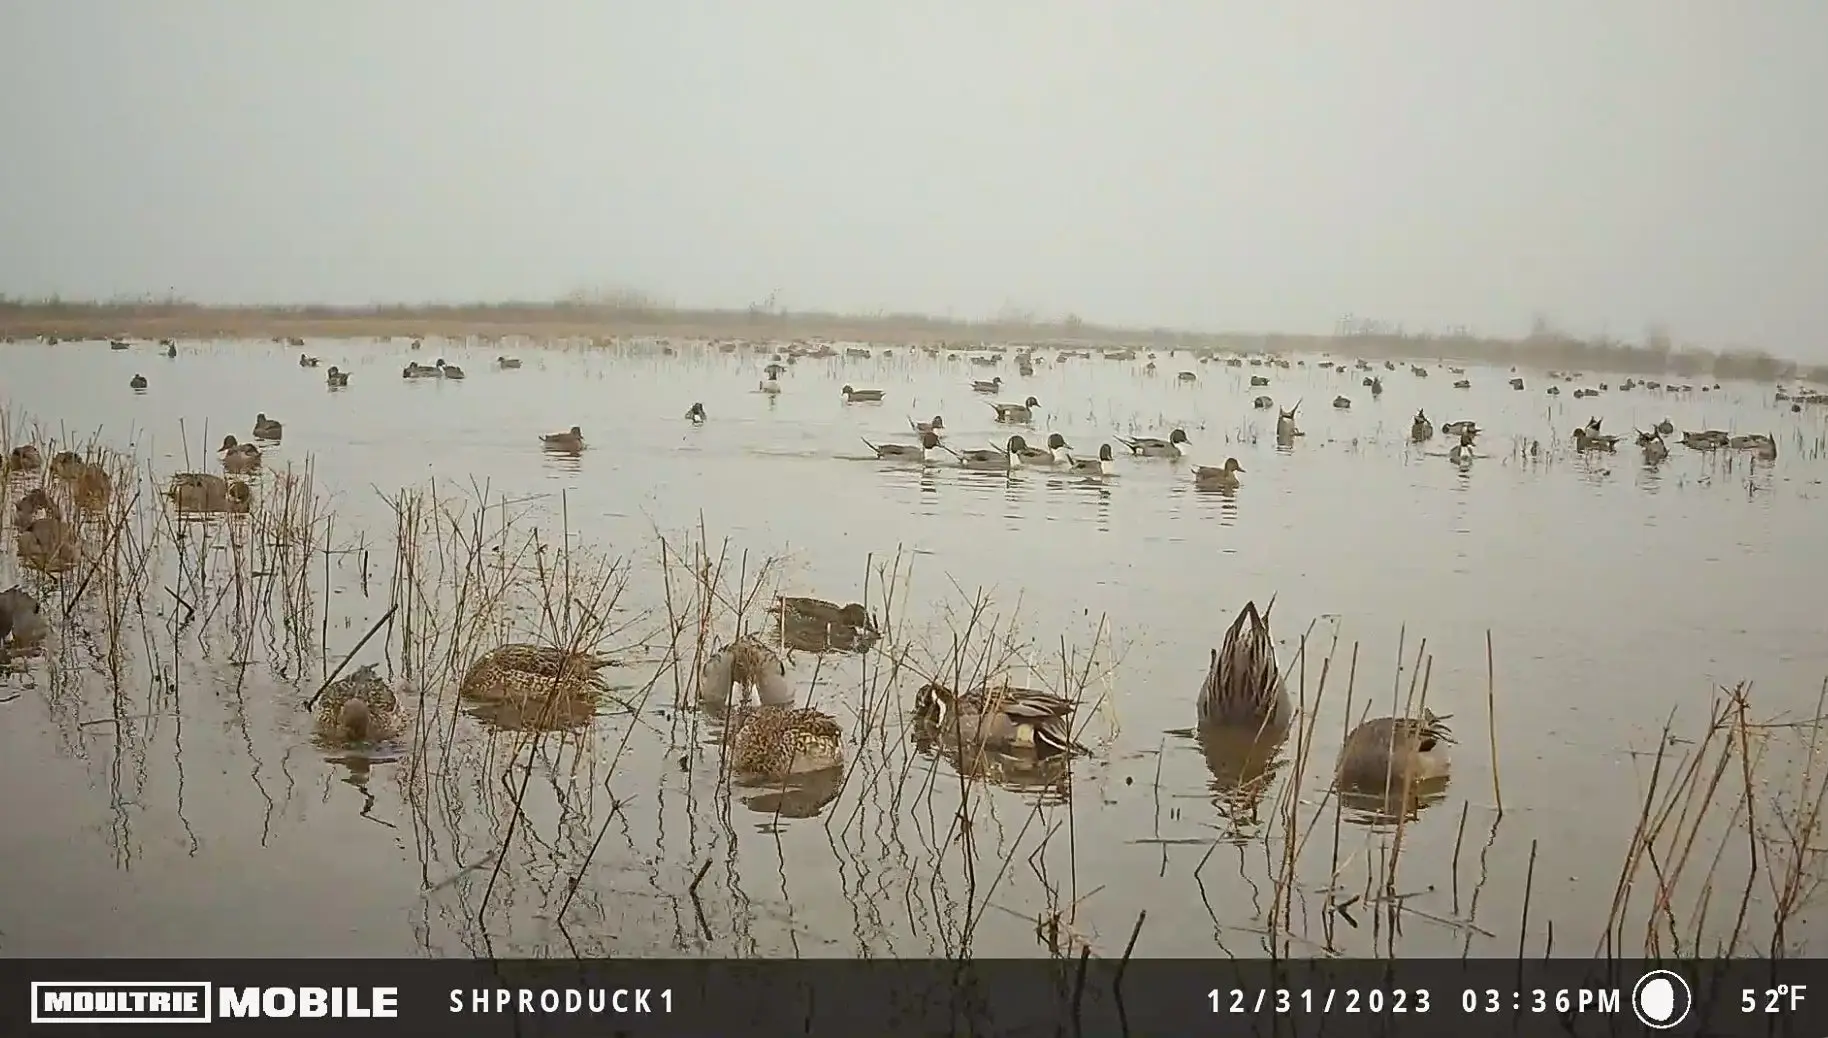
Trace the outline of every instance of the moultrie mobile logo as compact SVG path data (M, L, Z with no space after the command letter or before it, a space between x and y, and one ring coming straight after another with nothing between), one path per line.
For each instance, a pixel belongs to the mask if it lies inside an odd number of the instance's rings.
M31 1024L190 1023L208 1024L212 1021L212 986L210 982L187 981L32 981L31 986Z

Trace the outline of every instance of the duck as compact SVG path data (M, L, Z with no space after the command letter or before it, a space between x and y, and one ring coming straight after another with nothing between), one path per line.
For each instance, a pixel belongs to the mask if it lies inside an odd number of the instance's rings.
M71 568L79 561L79 555L75 529L62 518L46 514L37 517L26 527L18 532L15 548L21 561L41 571L57 572Z
M1003 423L1024 423L1031 420L1033 410L1040 405L1038 399L1031 395L1022 404L1002 403L991 403L996 415L996 421Z
M685 414L684 417L694 425L703 425L707 419L707 414L701 402L694 402Z
M1177 428L1172 430L1166 439L1149 437L1127 438L1120 436L1116 437L1117 441L1127 447L1134 455L1146 457L1179 458L1185 454L1190 441L1184 430Z
M1100 477L1112 475L1114 471L1114 453L1109 442L1100 445L1097 458L1075 458L1069 454L1066 459L1072 472L1081 475Z
M1071 726L1077 703L1050 693L1004 685L992 688L982 687L959 693L939 682L929 682L917 690L912 718L920 728L959 744L992 750L1030 752L1042 756L1085 751L1074 739Z
M1278 663L1268 618L1274 607L1274 597L1260 612L1253 601L1248 601L1232 623L1219 647L1210 650L1209 668L1195 700L1199 727L1232 726L1279 727L1288 724L1290 704Z
M1525 380L1521 377L1513 377L1508 381L1513 390L1521 391L1525 389Z
M70 480L73 500L79 510L88 511L98 511L105 508L112 493L112 479L107 471L99 462L83 462Z
M1177 381L1182 382L1193 382L1197 381L1197 373L1190 370L1182 370L1177 375Z
M1477 427L1475 422L1462 420L1447 423L1441 426L1441 433L1452 436L1458 436L1470 434L1476 437L1481 430Z
M586 446L579 426L575 425L566 431L541 435L540 439L545 450L549 451L575 454L581 452Z
M234 435L226 435L219 450L225 471L234 474L248 474L258 469L262 462L262 455L258 447L251 443L239 443Z
M1226 460L1223 467L1199 466L1194 469L1194 477L1196 485L1203 488L1229 490L1238 488L1241 484L1236 474L1244 471L1234 456Z
M841 606L826 600L804 596L788 596L782 595L767 610L785 616L793 620L819 623L835 626L845 626L872 632L877 632L876 622L862 603L852 602Z
M86 463L82 456L73 451L65 450L56 453L50 460L49 468L52 475L62 480L72 481L82 472Z
M1251 387L1267 387L1270 383L1269 377L1264 376L1251 376L1249 383Z
M1341 395L1334 398L1333 406L1338 409L1349 409L1352 405L1352 401L1346 396Z
M16 585L0 592L0 626L10 633L0 635L0 641L13 648L29 648L42 643L49 634L49 626L44 618L40 602L22 587Z
M1730 440L1729 436L1725 431L1717 430L1707 430L1700 432L1686 431L1682 433L1682 444L1697 450L1716 450L1726 446Z
M1473 459L1474 432L1470 429L1463 429L1460 433L1460 442L1449 451L1450 460L1457 464L1464 465L1470 464Z
M1673 434L1675 429L1671 421L1666 418L1655 425L1655 431L1664 436L1668 436Z
M780 778L839 769L844 765L843 732L835 718L817 709L797 707L780 656L753 636L743 638L712 655L701 672L701 697L719 698L731 704L737 688L755 691L759 704L750 706L746 696L738 703L729 734L729 764L734 773L763 778Z
M458 366L448 364L440 357L434 364L434 370L438 376L446 379L461 380L466 377L465 372Z
M1645 464L1654 466L1667 459L1669 452L1668 447L1660 435L1653 432L1646 438L1641 434L1639 440Z
M892 443L876 444L866 439L862 440L878 459L902 461L929 461L929 452L941 446L938 437L929 429L920 434L921 441L919 445Z
M466 670L459 687L459 697L475 701L524 703L552 699L594 701L606 686L598 671L612 664L609 658L593 652L558 648L527 643L507 643L480 655Z
M1297 428L1295 420L1299 406L1299 402L1294 408L1280 411L1276 427L1276 437L1279 442L1286 443L1290 442L1295 438L1304 434Z
M1574 432L1573 437L1575 446L1578 451L1597 451L1610 452L1615 450L1618 437L1613 435L1600 435L1589 426L1577 428Z
M777 395L782 392L782 388L777 379L771 377L758 384L758 390L763 393L771 395Z
M139 391L143 391L148 388L149 382L143 374L135 374L130 380L129 385L132 390Z
M787 648L818 653L867 651L881 637L875 620L861 603L854 602L842 605L820 599L801 596L780 596L767 610L778 617L782 642Z
M979 393L992 394L999 392L1003 384L1003 380L998 376L988 380L974 380L971 385L972 390Z
M44 462L42 454L36 445L26 444L11 449L7 456L5 470L12 472L35 472L43 468Z
M1070 461L1070 457L1063 455L1069 446L1063 436L1056 432L1049 435L1045 447L1030 447L1022 435L1012 435L1007 442L1007 452L1015 464L1040 467L1054 466L1064 460Z
M1382 717L1366 720L1351 731L1342 745L1336 766L1335 788L1357 791L1383 791L1446 779L1450 769L1448 747L1454 740L1447 723L1450 715L1437 715L1425 709L1421 718Z
M1365 383L1371 394L1375 398L1381 396L1384 389L1381 379L1377 377L1371 377Z
M177 350L174 342L168 340L163 343L165 350L164 357L171 358L176 358L177 354Z
M264 413L258 413L253 428L253 436L257 439L264 439L270 441L278 441L282 439L283 427L280 421L268 418Z
M937 437L944 437L946 434L943 416L935 415L930 422L916 422L909 418L909 425L917 433L926 433L930 432Z
M847 384L842 388L841 392L846 403L863 402L881 402L884 398L884 391L879 389L872 389L858 390Z
M403 378L411 379L422 378L438 378L443 376L438 368L421 365L416 362L410 361L403 369Z
M251 490L246 483L227 480L222 477L205 473L177 473L173 477L164 495L174 503L180 513L218 514L245 514L249 509L251 501Z
M942 444L940 446L957 459L962 468L980 470L1006 470L1012 467L1011 454L1006 450L994 448L971 449L960 452Z
M499 369L518 369L522 367L522 362L520 359L506 356L497 356L496 361Z
M14 529L22 531L29 529L34 521L42 514L50 516L60 521L64 518L62 511L43 486L34 488L21 496L15 504Z
M1454 389L1468 390L1472 388L1472 382L1468 379L1458 379L1453 384Z
M1756 457L1762 460L1776 460L1776 447L1774 437L1768 434L1758 434L1754 433L1731 437L1728 445L1731 449L1752 451Z
M327 384L329 388L343 388L349 385L349 373L341 370L334 365L329 368L327 375Z
M764 373L767 379L771 381L778 380L780 376L786 373L787 369L783 364L777 363L771 363L764 368Z
M1273 398L1267 395L1258 395L1253 400L1253 408L1261 410L1268 410L1275 406Z
M405 728L399 700L385 680L379 677L375 664L366 664L351 674L337 680L326 687L320 701L314 732L321 742L336 744L356 745L384 742L398 737Z
M320 358L306 355L301 352L298 363L300 367L311 368L319 366Z

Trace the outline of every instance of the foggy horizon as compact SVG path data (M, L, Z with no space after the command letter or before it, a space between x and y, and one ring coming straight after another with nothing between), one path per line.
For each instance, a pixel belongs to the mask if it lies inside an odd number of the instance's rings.
M773 9L725 3L591 5L586 3L245 6L210 0L174 5L68 0L10 7L0 22L0 125L10 148L0 164L0 294L30 298L176 297L202 304L484 303L630 291L687 308L914 313L980 320L1011 312L1129 327L1328 334L1346 314L1420 330L1523 335L1538 315L1562 330L1635 340L1655 324L1687 343L1828 360L1828 203L1828 9L1673 7L1632 0L1596 7L1556 0L1511 9L1414 0L1366 8L1321 1L1270 11L1235 5L1011 1L989 8L942 1L913 10L813 0Z

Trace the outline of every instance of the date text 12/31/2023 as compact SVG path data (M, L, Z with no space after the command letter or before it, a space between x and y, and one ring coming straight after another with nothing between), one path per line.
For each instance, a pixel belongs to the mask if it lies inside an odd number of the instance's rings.
M1216 1014L1321 1014L1338 1012L1348 1014L1427 1014L1435 1010L1435 1000L1428 988L1214 989L1208 992L1209 1010ZM1498 990L1466 988L1461 991L1458 1004L1445 1007L1468 1015L1502 1012L1506 1010L1539 1013L1597 1012L1618 1013L1622 1007L1618 989L1530 989L1507 994Z

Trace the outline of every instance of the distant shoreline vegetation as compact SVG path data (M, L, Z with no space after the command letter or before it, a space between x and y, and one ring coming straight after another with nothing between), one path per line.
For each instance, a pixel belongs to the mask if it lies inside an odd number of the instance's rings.
M1670 335L1653 327L1638 343L1605 336L1582 337L1563 332L1539 317L1529 335L1519 338L1492 337L1461 330L1448 333L1416 333L1366 322L1343 321L1335 335L1216 333L1100 325L1070 315L1056 320L1018 312L978 321L890 311L854 314L789 311L770 302L738 310L680 308L633 292L575 296L564 300L450 304L300 305L204 305L173 298L102 301L0 297L0 336L13 339L43 335L87 339L126 337L218 338L524 335L532 337L669 336L704 338L825 338L881 342L1136 347L1262 353L1329 352L1370 359L1449 358L1491 365L1773 382L1793 378L1828 383L1828 364L1804 365L1755 350L1715 350L1674 343Z

